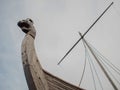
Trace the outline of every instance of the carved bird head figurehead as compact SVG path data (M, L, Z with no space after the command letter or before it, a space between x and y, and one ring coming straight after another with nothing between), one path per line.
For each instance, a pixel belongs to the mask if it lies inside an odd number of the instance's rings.
M36 35L36 31L33 25L33 21L29 18L27 18L27 19L19 21L17 24L22 30L24 33L32 35L34 38Z

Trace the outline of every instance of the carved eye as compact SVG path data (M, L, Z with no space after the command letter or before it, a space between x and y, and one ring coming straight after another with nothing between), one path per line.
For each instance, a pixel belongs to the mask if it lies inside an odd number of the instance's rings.
M32 21L29 17L28 19L29 21L33 23L33 19Z

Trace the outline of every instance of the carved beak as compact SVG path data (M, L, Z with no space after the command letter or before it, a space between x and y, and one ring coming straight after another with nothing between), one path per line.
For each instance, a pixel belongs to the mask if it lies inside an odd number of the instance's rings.
M23 32L27 33L29 30L30 25L24 20L20 21L16 24L22 29Z

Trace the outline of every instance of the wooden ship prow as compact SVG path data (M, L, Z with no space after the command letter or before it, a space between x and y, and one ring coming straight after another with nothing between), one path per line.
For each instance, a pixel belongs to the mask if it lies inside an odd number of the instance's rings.
M103 87L99 75L98 77L98 73L96 71L95 64L94 66L93 60L88 60L91 59L91 56L99 67L108 81L111 85L114 90L118 90L119 88L118 83L120 86L120 83L110 71L107 66L108 66L112 69L110 70L115 70L113 71L117 73L115 74L120 76L120 69L119 69L114 65L100 53L89 43L88 43L84 37L105 13L113 4L113 1L104 11L95 21L86 31L84 34L82 34L79 32L80 37L76 43L72 46L64 56L58 63L58 65L63 61L65 57L69 54L76 45L82 40L85 48L85 60L84 67L81 78L80 82L78 86L76 86L67 82L52 74L48 71L44 70L41 65L36 54L35 48L34 46L34 42L36 34L36 32L35 28L33 24L34 24L32 20L28 18L29 19L22 20L18 22L18 25L25 34L26 34L22 42L21 51L22 60L24 72L26 79L29 90L85 90L79 87L81 87L81 83L83 79L84 74L86 66L86 58L88 61L90 66L91 74L92 72L93 83L95 90L97 90L95 79L94 75L95 73L97 80L98 78L99 87L100 85L101 90L103 90ZM94 73L93 72L92 68L94 69ZM90 87L91 89L91 86Z
M24 72L26 79L29 90L82 90L84 89L80 88L77 86L71 84L53 75L47 71L44 70L40 64L37 56L36 53L34 45L35 35L36 37L36 31L33 25L33 21L32 20L28 18L29 19L22 20L18 22L18 25L25 34L26 34L22 42L21 50L22 60Z

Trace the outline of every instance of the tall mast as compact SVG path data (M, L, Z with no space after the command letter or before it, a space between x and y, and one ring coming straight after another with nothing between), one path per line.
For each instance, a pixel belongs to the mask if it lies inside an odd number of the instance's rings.
M77 42L74 44L64 56L58 63L58 66L64 59L72 50L81 40L91 29L97 22L105 13L113 4L113 1L105 10L95 21L88 29Z
M97 62L104 73L107 78L111 84L113 86L114 90L118 90L117 86L116 86L110 77L105 69L96 56L93 51L84 38L82 38L84 42L90 51L91 53L94 57ZM81 33L79 31L79 35L82 37L83 37Z

